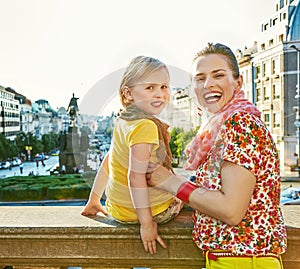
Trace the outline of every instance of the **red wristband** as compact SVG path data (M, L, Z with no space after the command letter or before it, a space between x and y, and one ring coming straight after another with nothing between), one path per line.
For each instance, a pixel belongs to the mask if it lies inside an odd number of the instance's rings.
M190 181L185 181L185 182L181 184L177 191L176 197L183 201L183 202L188 203L189 201L189 197L192 191L198 188L199 186Z

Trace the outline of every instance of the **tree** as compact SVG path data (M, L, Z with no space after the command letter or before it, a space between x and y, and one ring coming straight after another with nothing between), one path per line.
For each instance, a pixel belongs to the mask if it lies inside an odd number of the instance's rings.
M16 140L16 145L18 149L18 152L21 153L26 154L26 150L25 147L28 146L29 146L28 140L27 139L27 135L23 132L19 132L17 135L16 139L15 142Z
M111 127L107 127L105 130L106 135L109 137L111 137L112 133L112 131L113 131Z
M2 134L0 134L0 159L3 160L3 161L13 157L18 156L18 149L16 145L15 145L13 141L11 141L8 139Z
M169 144L172 155L172 156L176 157L180 157L180 153L178 156L178 152L177 150L178 146L176 142L176 141L178 138L179 134L183 132L183 128L175 127L171 129L170 134L170 142Z
M192 129L186 132L184 132L183 128L175 127L171 130L170 134L171 138L170 141L170 145L171 151L173 156L180 157L181 157L184 155L184 151L189 142L195 137L199 128L198 126L195 130Z
M42 151L46 152L50 152L50 151L59 147L59 135L52 132L53 133L47 134L43 134L41 142L42 140L43 149Z

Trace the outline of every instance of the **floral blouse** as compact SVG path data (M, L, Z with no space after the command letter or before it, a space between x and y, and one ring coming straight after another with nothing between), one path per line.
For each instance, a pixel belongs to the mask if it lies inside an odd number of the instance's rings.
M193 214L194 224L193 238L196 244L201 250L220 250L229 251L235 254L246 255L257 255L271 253L275 253L280 254L286 251L287 238L286 231L280 207L280 174L278 153L270 133L260 119L254 115L243 112L237 112L228 118L222 126L215 142L206 160L202 166L198 168L196 175L198 184L204 188L211 190L220 190L222 186L222 181L220 175L222 161L228 161L244 167L252 172L256 177L256 185L248 208L246 214L241 222L235 226L228 225L220 220L210 217L197 211Z

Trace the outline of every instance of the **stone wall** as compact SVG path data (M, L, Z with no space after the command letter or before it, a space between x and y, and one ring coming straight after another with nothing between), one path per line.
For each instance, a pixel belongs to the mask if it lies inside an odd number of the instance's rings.
M167 224L159 226L159 233L167 244L167 250L158 246L157 254L151 255L145 252L139 237L139 227L135 225L123 225L103 216L98 216L91 218L79 215L83 207L78 206L70 207L65 206L29 207L10 207L2 206L0 212L0 267L11 266L15 269L44 268L65 268L69 266L76 266L84 268L100 268L104 269L113 268L126 269L138 267L156 269L168 268L177 269L198 269L204 267L204 258L193 242L191 237L192 225L191 216L192 210L187 208L173 221ZM288 230L289 247L287 253L283 255L285 269L300 268L300 222L300 206L286 206L283 210Z

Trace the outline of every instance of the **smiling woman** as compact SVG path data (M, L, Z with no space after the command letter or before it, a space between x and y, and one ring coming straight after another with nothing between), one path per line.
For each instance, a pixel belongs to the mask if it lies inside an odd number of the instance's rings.
M269 268L282 269L281 256L286 250L286 232L280 207L280 174L278 152L271 134L260 117L261 113L252 103L245 98L242 89L242 78L239 73L237 60L229 47L221 44L210 44L197 54L194 60L193 81L194 90L202 111L206 116L198 133L187 150L189 158L186 169L196 171L196 184L170 173L161 167L157 167L149 179L149 184L153 185L162 190L171 192L195 209L193 237L196 244L206 257L206 268L232 268L234 263L239 268Z

